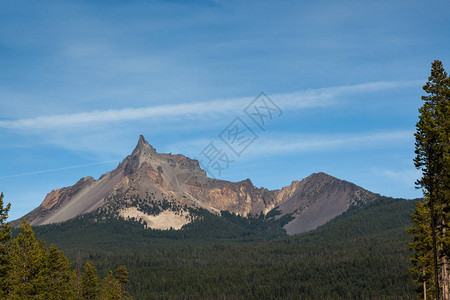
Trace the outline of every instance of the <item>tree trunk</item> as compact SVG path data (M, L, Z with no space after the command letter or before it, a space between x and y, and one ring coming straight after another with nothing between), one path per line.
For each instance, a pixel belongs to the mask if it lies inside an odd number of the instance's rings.
M448 266L447 257L444 253L442 260L443 265L442 268L442 286L443 300L449 300L449 281ZM445 239L446 234L446 230L445 225L444 223L443 230L443 235Z
M444 256L442 260L443 260L442 275L442 286L443 300L449 300L449 288L448 286L449 282L447 266L447 260L445 256Z
M430 202L431 224L432 233L432 237L434 265L435 288L436 290L436 299L441 300L440 293L439 275L438 262L437 248L436 235L436 218L434 210L434 197L433 192L434 191L430 190L429 198Z
M427 298L426 282L425 275L425 269L423 269L423 288L424 300L428 299Z

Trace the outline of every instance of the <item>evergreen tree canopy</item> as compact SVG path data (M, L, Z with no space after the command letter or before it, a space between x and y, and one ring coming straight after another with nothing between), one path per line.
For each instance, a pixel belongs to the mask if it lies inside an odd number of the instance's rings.
M97 271L95 267L92 262L87 262L84 267L84 272L82 276L81 285L81 292L84 299L89 299L89 300L98 298L97 297L99 292L99 285Z
M101 297L100 295L99 299L104 300L119 300L123 299L124 295L122 288L118 279L116 279L112 272L113 271L110 271L107 276L103 279L101 284L100 291Z
M29 223L24 220L20 227L20 233L14 241L12 247L10 261L11 269L9 273L9 278L11 281L10 292L12 298L23 299L29 299L35 297L44 296L46 291L43 286L45 285L45 266L44 262L45 258L45 253L38 242L35 240L34 233Z
M424 104L419 110L420 115L416 127L415 157L414 161L416 168L422 171L422 176L416 183L418 187L422 188L424 195L424 202L417 206L416 212L412 215L413 227L408 230L415 235L410 247L416 252L412 260L414 267L411 271L416 275L416 281L422 284L424 294L440 299L441 294L444 300L449 300L449 277L448 273L449 245L449 239L447 233L449 222L450 184L450 79L445 71L441 61L436 60L432 64L431 74L423 88L427 95L422 97Z
M36 240L34 233L29 223L24 219L20 226L20 231L16 238L12 239L11 230L7 220L10 203L5 207L3 201L3 194L0 194L0 258L1 262L0 269L0 299L15 299L19 300L34 299L55 299L59 300L82 299L123 299L126 294L122 289L121 283L127 283L127 270L123 267L118 267L115 278L111 271L102 282L102 289L100 290L96 268L91 262L86 264L80 281L80 275L75 270L71 270L71 266L69 261L62 251L57 249L53 244L48 248L43 240Z

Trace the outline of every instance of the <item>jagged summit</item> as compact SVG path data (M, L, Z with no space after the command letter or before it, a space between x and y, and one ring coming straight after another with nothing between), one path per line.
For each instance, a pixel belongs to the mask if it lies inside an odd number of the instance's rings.
M159 153L140 135L139 140L131 155L127 156L114 170L104 174L96 181L91 177L82 178L73 186L51 191L46 197L40 206L25 216L32 225L40 225L61 222L89 212L97 211L127 218L134 217L145 221L148 226L159 229L178 228L196 218L191 215L192 209L206 209L212 212L229 211L243 216L265 214L276 208L282 215L290 215L294 218L285 227L289 235L313 229L325 223L343 212L353 205L364 203L375 199L376 195L353 184L336 178L323 172L315 173L300 181L293 181L292 184L279 190L270 190L255 187L249 178L235 183L209 178L200 167L199 162L180 154L171 154ZM18 225L19 221L12 223Z
M311 178L315 177L320 178L332 178L337 179L337 178L333 176L323 172L319 172L315 173L312 173L312 174L308 176L308 178L311 177Z
M147 151L148 152L156 153L156 149L146 141L145 137L142 135L140 135L139 138L138 142L135 148L132 153L132 155L135 155L137 153L143 153Z

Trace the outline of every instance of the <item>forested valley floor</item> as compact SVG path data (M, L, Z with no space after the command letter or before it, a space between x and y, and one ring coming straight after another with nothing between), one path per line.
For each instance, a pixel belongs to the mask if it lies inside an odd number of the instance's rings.
M82 217L60 224L34 227L37 238L42 238L49 244L53 243L66 254L75 265L77 260L93 261L101 276L121 265L125 265L129 272L128 292L136 299L319 299L414 299L416 295L415 286L408 271L410 267L408 244L410 238L404 229L410 225L410 216L414 209L417 201L381 197L374 202L359 208L353 208L327 224L311 232L294 236L287 236L276 222L267 222L262 217L249 219L229 214L222 217L206 214L203 219L179 231L161 231L144 229L140 223L114 219L100 220L90 217Z

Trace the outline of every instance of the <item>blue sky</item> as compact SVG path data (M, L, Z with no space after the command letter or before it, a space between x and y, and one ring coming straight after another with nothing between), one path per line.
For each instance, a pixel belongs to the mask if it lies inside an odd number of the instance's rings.
M11 220L37 207L50 190L74 184L79 178L91 175L96 178L115 167L135 147L140 133L160 152L180 153L196 158L211 141L233 160L219 178L235 181L251 178L255 185L275 189L319 171L353 182L374 192L389 196L411 198L421 196L413 182L419 175L412 163L414 147L413 135L423 92L421 88L429 75L431 61L441 59L448 71L450 48L448 12L450 7L447 1L245 1L7 1L0 1L0 188L12 205ZM238 156L234 156L218 136L237 116L259 137ZM283 112L267 121L264 132L243 111L260 92L264 92Z

